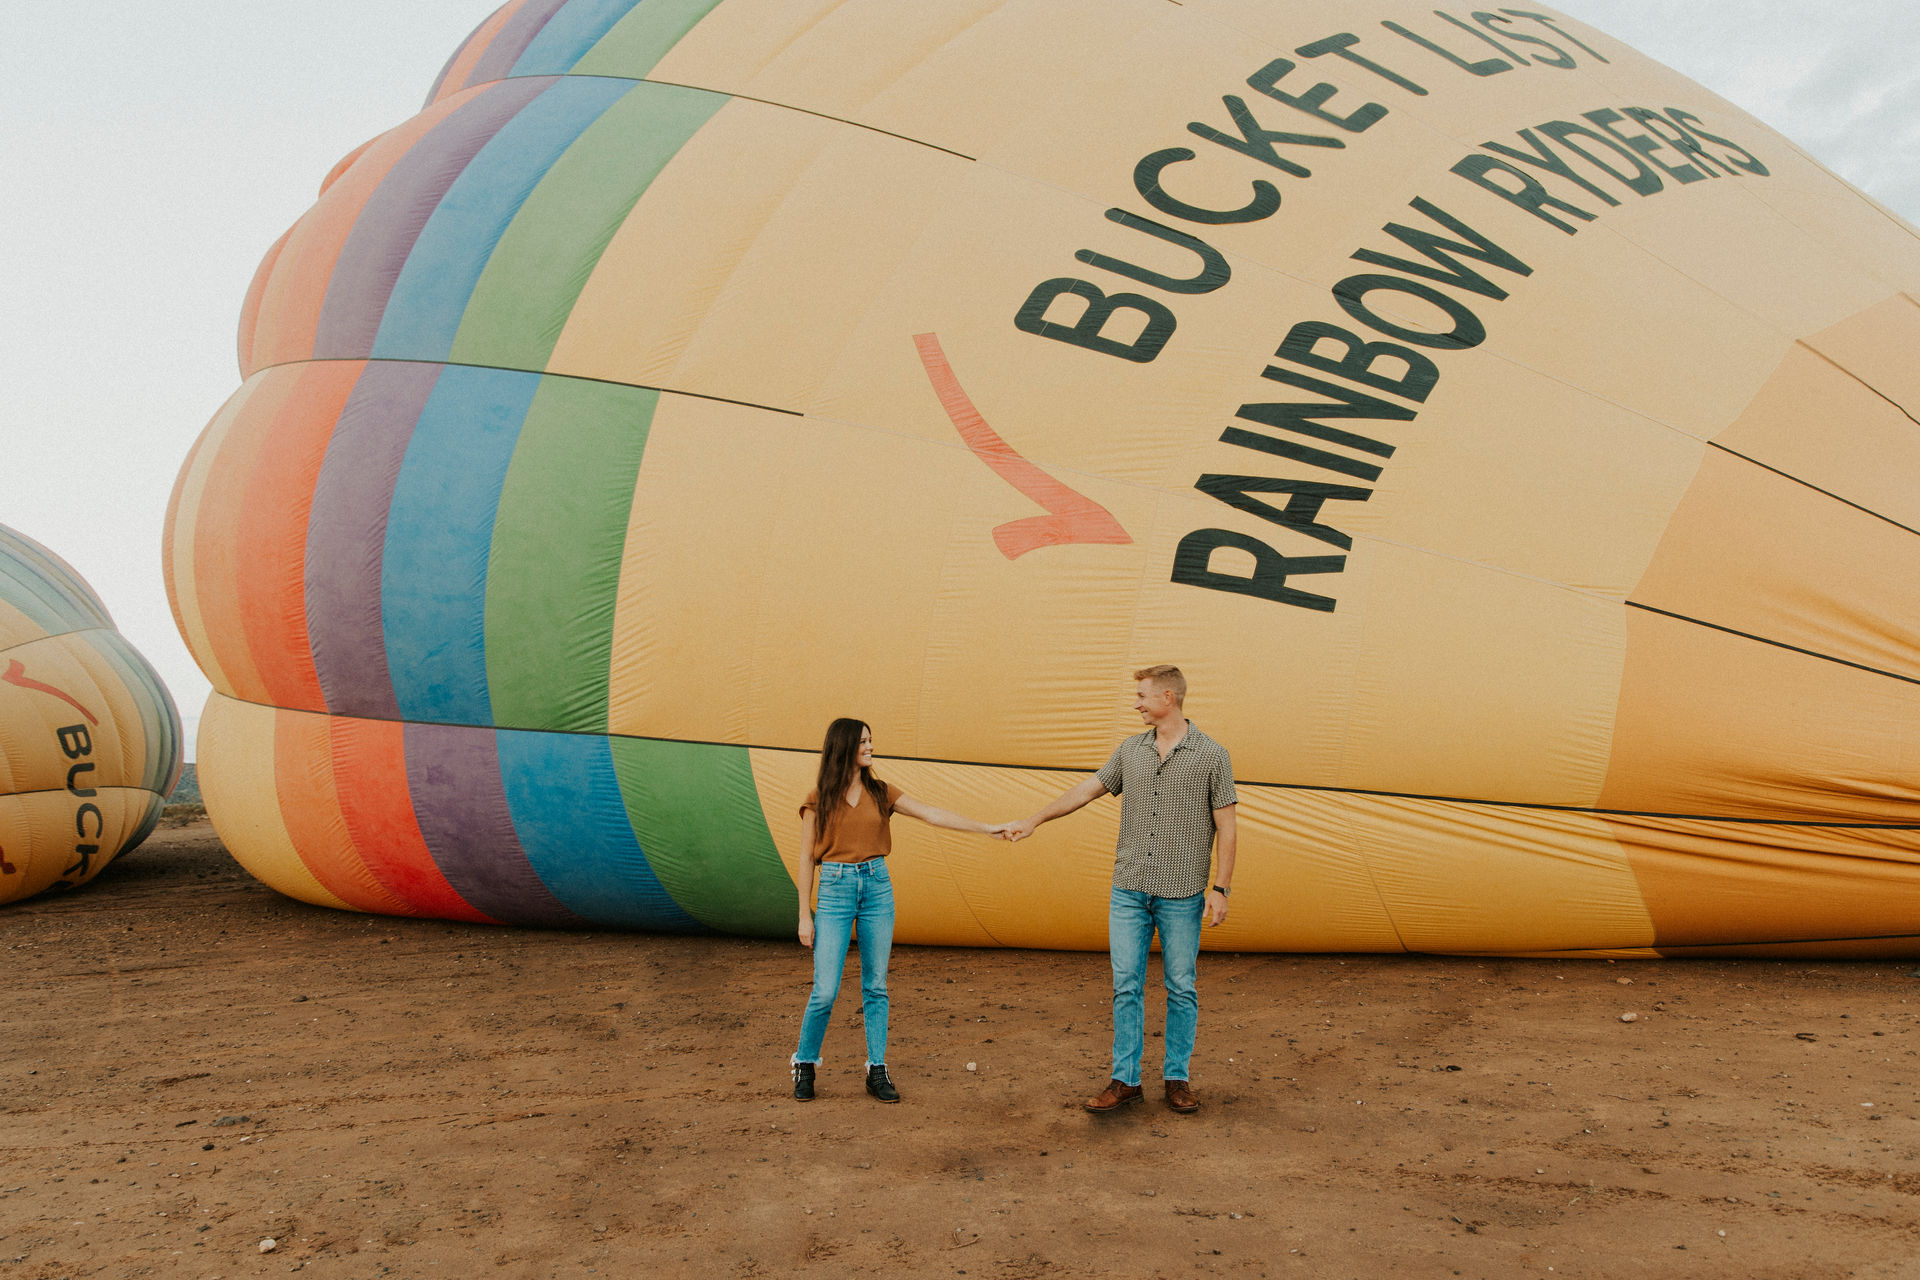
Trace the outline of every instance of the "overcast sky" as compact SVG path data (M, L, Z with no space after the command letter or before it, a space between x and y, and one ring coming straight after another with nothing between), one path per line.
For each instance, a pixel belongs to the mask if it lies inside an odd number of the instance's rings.
M5 499L0 519L65 556L99 590L127 637L158 667L192 728L208 690L177 634L165 598L158 555L165 504L181 460L206 421L238 384L234 333L244 291L264 251L313 201L320 179L350 149L414 114L447 55L494 6L487 0L0 0L0 154L7 180L0 206L0 375L0 442ZM1792 0L1554 0L1564 10L1681 71L1756 115L1909 220L1920 223L1920 5L1911 0L1857 0L1842 7Z

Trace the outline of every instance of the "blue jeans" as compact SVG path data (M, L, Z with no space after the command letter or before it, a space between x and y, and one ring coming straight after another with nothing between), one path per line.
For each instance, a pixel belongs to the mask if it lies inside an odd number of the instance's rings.
M812 991L805 1010L795 1062L818 1063L827 1026L840 988L847 952L857 921L863 1015L869 1065L885 1063L889 1004L885 982L894 926L894 897L884 857L861 863L823 863L818 866L819 886L815 913L814 972Z
M1114 1032L1112 1077L1126 1085L1139 1085L1144 1041L1144 985L1151 941L1157 928L1161 939L1163 976L1167 1002L1162 1076L1168 1080L1188 1080L1197 1024L1196 972L1205 892L1177 900L1115 887L1111 890L1109 932L1113 985Z

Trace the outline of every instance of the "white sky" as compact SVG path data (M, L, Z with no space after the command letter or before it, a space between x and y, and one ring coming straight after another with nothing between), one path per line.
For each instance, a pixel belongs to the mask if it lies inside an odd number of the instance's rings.
M192 730L208 688L177 634L164 594L159 551L165 505L181 461L206 421L238 384L234 335L243 294L264 251L312 203L321 179L348 150L415 113L447 55L495 5L488 0L0 0L0 160L7 181L0 202L0 520L61 553L96 587L126 635L162 673ZM1912 222L1920 222L1920 5L1910 0L1857 0L1842 7L1792 0L1552 0L1552 4L1675 68L1750 111Z

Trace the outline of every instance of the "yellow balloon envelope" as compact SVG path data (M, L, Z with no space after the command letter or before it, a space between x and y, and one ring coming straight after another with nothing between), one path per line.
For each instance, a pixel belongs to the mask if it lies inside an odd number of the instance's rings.
M1233 752L1242 803L1234 913L1208 944L1236 949L1628 954L1920 952L1920 428L1920 249L1913 231L1751 117L1599 32L1546 10L1195 0L515 0L454 54L422 113L350 156L264 263L242 313L242 388L209 426L179 477L166 556L179 625L216 689L202 723L202 787L228 846L268 884L310 903L466 919L781 934L793 928L797 809L833 715L869 720L889 779L930 802L991 818L1020 816L1098 765L1129 731L1132 669L1175 661L1192 680L1189 714ZM1016 847L908 826L895 853L903 941L1098 948L1118 805L1107 802Z
M171 698L150 665L119 633L97 595L66 562L38 543L0 525L0 904L86 883L149 835L181 774L181 725Z

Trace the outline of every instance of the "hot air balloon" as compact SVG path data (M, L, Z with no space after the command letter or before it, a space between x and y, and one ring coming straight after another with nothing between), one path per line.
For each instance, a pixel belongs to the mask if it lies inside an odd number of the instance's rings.
M869 720L887 779L933 802L994 818L1024 815L1098 765L1129 731L1132 669L1172 661L1188 673L1191 718L1234 752L1242 852L1222 948L1607 955L1920 953L1920 373L1920 247L1912 230L1752 117L1598 31L1548 10L1202 0L514 0L453 55L420 114L351 154L264 262L242 308L239 387L179 474L165 555L179 626L213 685L198 751L207 804L234 855L281 893L329 906L480 921L785 935L794 927L799 805L832 716ZM903 942L1100 948L1118 805L1106 803L1015 847L910 830L893 855Z
M181 727L174 703L152 667L119 633L97 595L68 564L39 543L0 525L0 783L0 904L86 883L149 835L181 774Z

